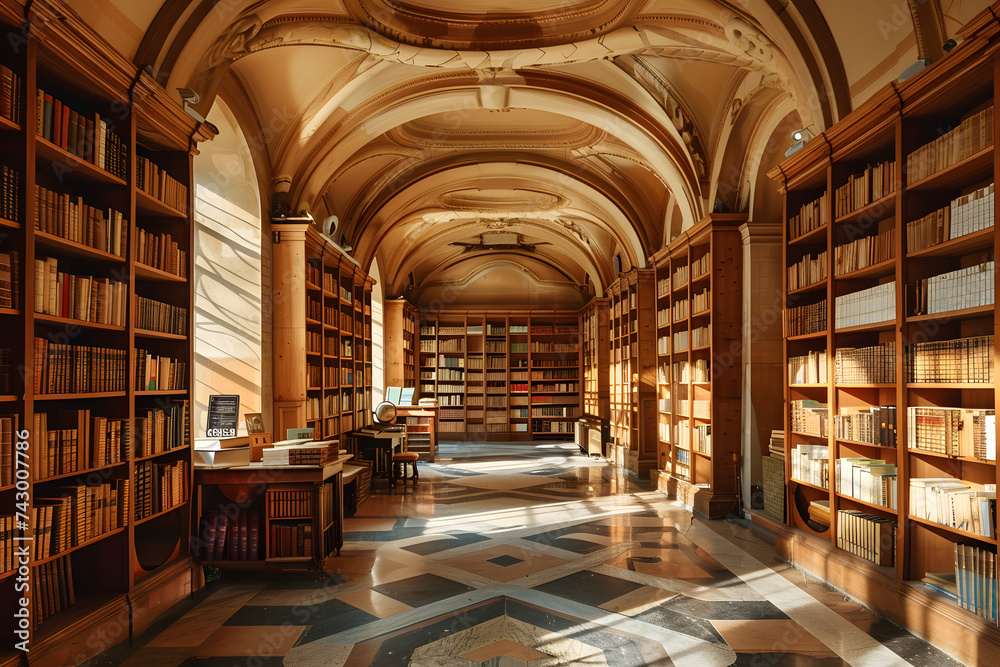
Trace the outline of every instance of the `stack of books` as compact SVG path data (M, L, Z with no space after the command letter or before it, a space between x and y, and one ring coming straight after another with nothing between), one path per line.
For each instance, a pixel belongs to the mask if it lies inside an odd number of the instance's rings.
M781 430L772 430L769 443L769 452L771 457L784 460L784 432Z
M318 441L302 439L304 440L287 440L276 442L273 447L262 449L262 461L265 466L288 465L321 465L327 461L336 458L340 452L338 440Z

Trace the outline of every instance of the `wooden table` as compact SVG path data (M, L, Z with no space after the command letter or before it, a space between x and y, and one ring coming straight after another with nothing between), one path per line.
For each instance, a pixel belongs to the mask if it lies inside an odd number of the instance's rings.
M194 476L197 489L197 511L200 518L201 534L192 539L192 553L198 561L223 567L230 566L259 567L266 563L283 562L321 561L333 551L338 555L343 543L343 464L352 456L343 455L321 466L290 465L266 467L260 463L224 468L195 467ZM250 558L250 548L228 542L220 551L218 540L220 521L216 519L214 529L210 525L209 516L217 517L225 513L229 517L238 517L241 513L247 515L248 533L252 534L255 527L258 535L257 558ZM302 553L307 544L311 546L306 553Z

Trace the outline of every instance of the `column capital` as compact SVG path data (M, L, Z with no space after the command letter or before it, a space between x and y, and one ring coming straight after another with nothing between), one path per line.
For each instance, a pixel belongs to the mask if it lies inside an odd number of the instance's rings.
M779 222L749 222L740 225L739 229L744 246L750 243L782 243L782 224Z

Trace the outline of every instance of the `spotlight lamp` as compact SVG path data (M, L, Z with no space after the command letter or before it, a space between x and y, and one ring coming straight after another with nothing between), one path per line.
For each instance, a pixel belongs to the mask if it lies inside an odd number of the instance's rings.
M811 129L812 125L796 130L792 133L791 137L794 143L785 151L785 158L790 157L802 149L807 141L811 139L814 135Z

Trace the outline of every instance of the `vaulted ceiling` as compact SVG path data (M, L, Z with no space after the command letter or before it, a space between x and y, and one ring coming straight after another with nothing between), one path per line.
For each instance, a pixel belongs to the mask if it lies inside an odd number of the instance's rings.
M717 205L757 217L778 216L773 189L758 177L782 158L789 130L807 125L824 130L919 57L939 58L943 42L989 3L969 0L465 0L459 3L434 0L74 0L71 7L138 65L148 65L166 89L192 88L202 96L198 109L207 114L217 98L237 111L243 130L265 164L257 165L265 180L280 183L272 203L287 200L291 213L308 212L318 221L337 215L336 238L344 238L363 267L378 262L388 297L403 294L425 301L449 293L452 303L522 299L518 290L535 294L533 305L581 303L613 280L616 255L623 268L644 265L648 256Z

